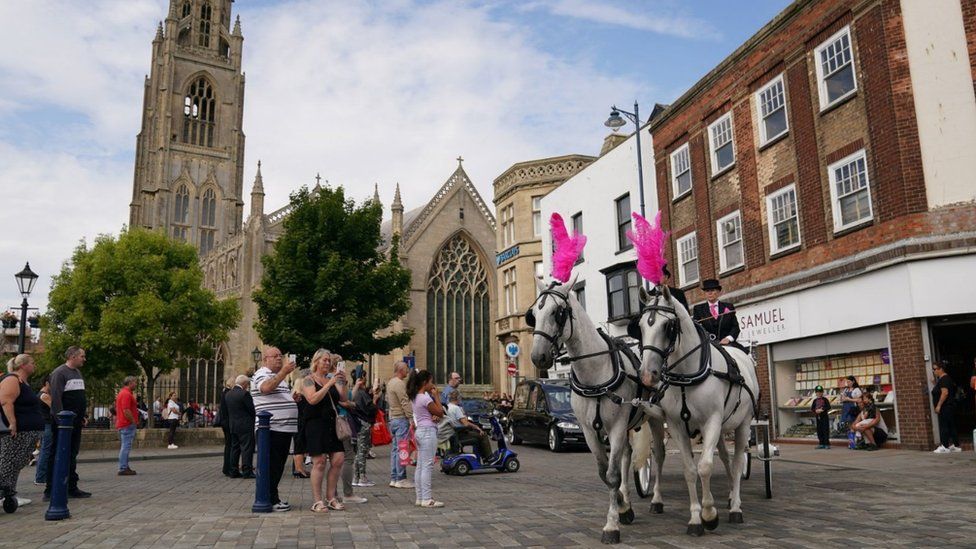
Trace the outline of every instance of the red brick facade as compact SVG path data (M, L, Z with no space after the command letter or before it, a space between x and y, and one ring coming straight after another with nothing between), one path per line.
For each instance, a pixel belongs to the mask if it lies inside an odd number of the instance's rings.
M892 369L897 388L897 406L900 443L903 447L926 450L931 447L933 436L927 380L927 372L924 357L921 322L915 318L888 324L888 328Z
M796 1L649 124L654 139L657 192L664 223L677 236L697 231L700 279L720 278L730 301L747 303L806 286L857 275L883 263L903 261L912 256L976 245L976 208L971 203L929 210L900 0L879 0L853 3L840 0ZM901 443L910 447L930 447L932 436L929 407L921 390L926 376L920 320L889 323ZM871 196L871 220L837 230L828 165L863 149ZM822 108L815 50L844 28L848 29L857 91ZM800 231L800 246L772 254L766 195L791 184L795 185ZM757 91L782 74L789 131L765 144L760 143ZM721 273L716 220L737 209L741 213L744 265ZM733 118L734 166L717 176L711 173L708 124L731 110ZM688 143L692 168L692 192L675 200L669 154ZM976 0L961 0L973 75L976 83ZM770 410L767 348L760 348L756 356L764 386L763 407ZM690 303L704 299L696 283L684 284ZM947 235L941 242L914 243L907 238ZM679 258L675 237L668 260ZM674 262L674 284L680 284L679 266ZM847 260L824 272L823 266L837 260Z

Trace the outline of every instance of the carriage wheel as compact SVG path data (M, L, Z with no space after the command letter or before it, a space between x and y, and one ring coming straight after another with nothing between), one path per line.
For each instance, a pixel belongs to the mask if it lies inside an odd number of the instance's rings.
M634 482L636 489L636 491L640 498L646 498L652 494L652 459L647 457L646 461L634 470Z
M7 513L13 513L17 510L19 502L15 496L8 496L3 498L3 510Z

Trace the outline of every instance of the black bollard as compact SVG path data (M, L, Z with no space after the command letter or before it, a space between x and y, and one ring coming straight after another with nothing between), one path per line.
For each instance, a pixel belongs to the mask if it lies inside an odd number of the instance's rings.
M252 506L252 513L268 513L272 511L272 504L270 500L270 421L272 414L266 411L257 412L258 423L256 437L257 460L254 504Z
M70 514L67 504L67 481L70 458L71 444L73 425L76 414L70 411L62 411L57 414L57 432L53 435L57 437L57 450L53 464L49 464L53 469L49 507L45 514L45 520L53 521L69 518Z

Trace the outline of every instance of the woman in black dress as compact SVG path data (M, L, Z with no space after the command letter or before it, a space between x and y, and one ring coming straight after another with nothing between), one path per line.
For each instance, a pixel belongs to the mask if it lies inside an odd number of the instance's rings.
M336 499L336 489L344 458L343 444L338 438L335 430L336 412L338 404L345 401L345 395L336 389L336 384L345 381L345 373L338 372L330 378L326 376L331 367L331 356L328 350L320 349L313 356L309 375L302 382L302 392L307 405L304 415L304 423L306 450L313 460L311 479L314 504L312 508L312 512L326 512L330 510L344 510L344 505ZM331 464L326 483L326 498L322 499L322 481L325 474L326 459L330 460Z
M305 467L305 460L307 452L306 447L306 439L304 423L305 411L308 406L300 387L296 385L293 391L293 397L298 408L298 429L293 438L293 476L297 478L310 478L310 474Z

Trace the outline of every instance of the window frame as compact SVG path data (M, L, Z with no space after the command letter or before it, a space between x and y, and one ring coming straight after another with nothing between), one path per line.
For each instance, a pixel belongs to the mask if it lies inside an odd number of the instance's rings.
M503 270L503 290L505 301L505 312L506 316L519 314L517 300L517 272L515 266L510 267L510 268Z
M770 193L765 197L766 205L767 228L770 240L770 253L773 255L797 248L801 245L803 240L800 226L798 197L796 193L796 184L792 183ZM790 192L793 192L793 207L794 215L792 219L796 219L797 231L797 242L786 246L780 247L776 236L776 229L777 223L773 217L773 201L783 195Z
M538 279L544 280L544 261L534 261L533 264L533 276ZM537 284L532 284L535 288L536 295L537 299L540 293L541 293Z
M858 92L858 87L857 68L855 61L853 39L850 29L850 24L845 26L819 44L814 50L814 63L816 72L818 95L818 100L820 107L820 112L827 110L841 103ZM841 39L845 33L848 38L848 42L850 50L850 63L852 70L852 78L853 86L851 90L831 101L827 100L826 77L836 73L844 67L836 69L828 75L824 75L822 64L820 58L822 51L835 42Z
M615 233L617 248L617 253L627 251L633 248L633 244L626 236L626 230L632 228L632 218L631 214L632 210L630 204L630 194L628 191L614 200L614 207L616 228ZM620 215L620 203L626 199L627 201L627 213L625 221L621 222Z
M867 160L866 150L863 148L847 156L834 162L827 166L829 188L834 226L834 233L840 232L872 222L875 216L872 198L870 172ZM864 163L865 185L863 189L867 192L868 200L869 216L850 223L843 224L840 203L842 196L838 195L836 187L836 170L844 165L856 162L860 158ZM854 193L848 193L844 198L862 190L860 189Z
M514 205L510 203L502 208L501 214L502 234L502 241L503 249L507 249L515 244L514 210Z
M790 130L789 119L789 111L784 73L780 73L756 91L754 95L756 104L756 110L758 121L760 139L759 146L762 147L788 134ZM783 102L781 107L775 111L764 116L762 112L763 105L762 94L778 84L782 87ZM785 127L783 131L775 135L771 136L766 135L765 119L770 115L780 110L781 108L784 112Z
M579 211L571 216L571 230L573 235L580 234L584 234L583 229L583 212ZM578 265L584 261L584 251L581 251L574 265Z
M675 244L677 253L679 282L681 288L687 287L700 281L701 276L700 267L700 253L698 249L697 235L697 231L693 231L675 240ZM694 261L698 262L698 272L696 278L689 280L684 267L692 261L686 261L682 254L682 247L683 243L694 238L694 244L693 248L695 252Z
M741 210L737 210L724 216L716 221L716 231L720 263L720 273L722 273L736 269L745 265L745 260L744 237L742 223ZM724 236L723 224L733 219L738 219L738 230L739 236L738 241L741 251L741 262L733 265L728 264L728 259L726 255L726 250L731 244L723 242Z
M672 188L674 199L680 198L692 192L694 182L690 158L690 147L687 142L671 153L669 159L670 161ZM675 158L682 153L687 157L687 169L677 173L675 166ZM678 177L687 172L689 175L689 181L688 188L681 192L678 185Z
M543 232L542 221L541 200L544 196L540 195L531 197L533 232L533 236L536 238L540 238Z
M631 310L630 303L630 292L633 287L638 293L642 284L640 275L637 270L636 263L629 263L613 269L605 273L606 287L607 310L608 322L613 322L629 318L640 312L640 304L638 299L637 310ZM613 302L613 295L618 292L623 293L623 306L624 310L620 314L614 315ZM611 280L617 277L622 277L622 287L618 290L611 290ZM632 286L628 284L628 279L632 273L636 284Z
M708 125L707 137L709 146L710 158L713 179L733 168L737 160L737 151L735 145L735 138L733 114L730 110ZM721 145L722 148L729 143L732 147L732 160L728 165L721 168L717 168L717 150L715 146L713 131L728 119L729 129L729 141Z

